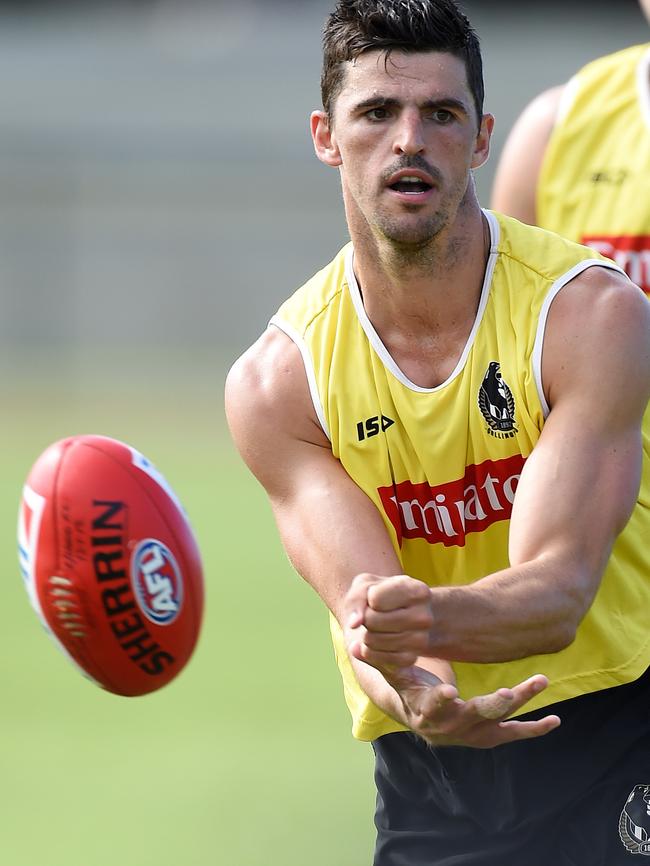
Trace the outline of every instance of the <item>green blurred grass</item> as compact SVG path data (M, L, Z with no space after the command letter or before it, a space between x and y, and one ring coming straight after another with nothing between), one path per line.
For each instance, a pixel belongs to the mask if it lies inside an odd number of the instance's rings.
M3 734L0 752L0 862L5 866L281 866L361 866L371 861L373 796L370 747L353 742L330 644L325 610L309 588L293 573L280 547L265 496L234 453L221 416L223 368L210 358L198 364L150 364L136 379L112 359L81 365L73 358L61 365L35 364L30 372L5 364L2 391L5 420L0 457L0 552L4 577L1 676L3 688ZM49 641L28 604L17 566L15 547L16 514L20 488L32 462L46 445L64 435L94 431L129 441L159 466L184 502L201 543L207 581L206 619L198 648L186 671L166 688L145 698L125 699L105 693L83 679Z

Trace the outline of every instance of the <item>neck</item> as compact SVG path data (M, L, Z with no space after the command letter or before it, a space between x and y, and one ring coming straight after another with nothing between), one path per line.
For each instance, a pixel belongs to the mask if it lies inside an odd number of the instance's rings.
M363 297L366 312L379 333L395 334L400 331L412 338L420 335L427 337L451 327L458 328L460 323L473 322L480 296L489 248L489 229L476 199L472 196L459 210L453 223L427 242L417 247L394 243L384 238L379 238L368 229L355 230L350 226L355 252L355 272Z

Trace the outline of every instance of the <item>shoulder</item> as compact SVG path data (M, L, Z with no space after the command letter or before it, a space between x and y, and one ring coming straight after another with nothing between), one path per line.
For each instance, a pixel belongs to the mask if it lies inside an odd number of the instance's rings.
M569 81L567 83L555 86L542 92L530 101L520 116L518 123L526 125L547 133L547 138L556 121L560 107L569 87Z
M326 318L325 313L335 307L345 281L347 264L352 252L351 244L346 244L330 263L316 273L283 303L260 338L233 364L226 378L225 397L226 414L235 443L246 459L249 448L262 434L265 442L272 442L274 436L289 435L322 445L327 442L323 414L316 410L312 383L309 377L312 366L308 358L315 331L319 332L315 325Z
M316 273L281 305L272 322L294 337L301 339L314 322L335 305L341 294L352 254L352 244L347 244L339 252L334 259Z
M291 449L292 443L305 442L325 447L329 444L314 410L302 356L298 346L282 331L271 325L264 333L232 366L226 378L225 393L226 416L234 443L251 470L268 489L275 483L274 468Z
M627 73L635 74L639 63L645 58L647 58L650 51L650 44L645 43L631 46L606 55L601 56L587 63L575 74L574 79L587 81L594 80L608 80L612 74Z
M276 396L281 389L286 377L294 373L299 361L299 354L296 346L285 334L275 327L269 326L265 331L231 366L226 379L226 408L233 404L238 405L252 399L261 407L268 408L276 401Z
M493 188L492 205L496 210L506 213L530 224L534 224L536 220L536 187L546 149L555 125L565 92L566 85L561 85L545 91L532 100L522 113L514 125L506 141L498 164Z
M274 426L295 431L308 429L313 437L314 433L312 428L318 424L310 398L304 363L299 347L283 331L271 325L262 335L231 367L226 378L225 395L227 418L238 428L240 416L251 427L263 427L272 422Z
M650 396L650 304L643 292L621 272L595 265L587 269L570 281L555 297L550 308L544 341L542 373L550 408L563 396L580 392L585 395L601 394L606 402L627 401L634 412L643 412Z
M622 95L629 100L636 98L635 83L640 63L650 64L650 45L638 45L594 60L584 66L565 84L548 89L533 99L525 108L513 126L505 142L496 171L491 202L494 208L531 224L538 222L537 205L537 192L547 153L567 121L574 122L575 116L594 111L601 113L611 111Z
M647 77L650 60L650 44L633 46L593 60L577 71L564 87L557 105L554 139L567 127L572 135L574 130L583 135L584 124L608 123L607 118L618 113L627 105L637 108L640 76Z
M647 336L650 331L650 303L640 288L618 269L595 265L587 268L567 283L566 288L555 297L549 316L549 323L556 331L566 334L575 333L588 343L596 341L607 334L607 346L620 342L621 346L629 345L629 338L636 334Z
M501 258L508 262L510 267L517 267L519 277L529 274L537 278L538 286L535 291L542 291L558 281L558 288L578 272L599 261L606 263L606 259L593 249L570 240L554 232L499 213L492 212L499 226L497 249Z

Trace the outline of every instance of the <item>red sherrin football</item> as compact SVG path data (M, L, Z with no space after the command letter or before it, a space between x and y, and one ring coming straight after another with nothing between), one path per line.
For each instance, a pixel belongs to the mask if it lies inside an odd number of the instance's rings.
M161 688L178 675L191 657L200 632L204 595L200 552L182 507L166 481L149 461L128 445L101 435L78 435L54 443L43 452L30 471L23 492L18 525L19 560L29 597L43 624L74 663L91 679L108 691L127 696L142 695Z

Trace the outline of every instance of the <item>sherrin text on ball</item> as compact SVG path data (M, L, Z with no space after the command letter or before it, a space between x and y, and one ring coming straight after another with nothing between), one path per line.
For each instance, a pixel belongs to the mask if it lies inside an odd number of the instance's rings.
M120 441L99 435L77 435L53 443L38 457L26 480L20 506L18 528L19 561L29 598L43 625L63 651L86 676L105 689L118 695L135 696L158 690L176 677L189 661L198 640L204 605L204 585L200 551L184 510L167 481L141 453Z

